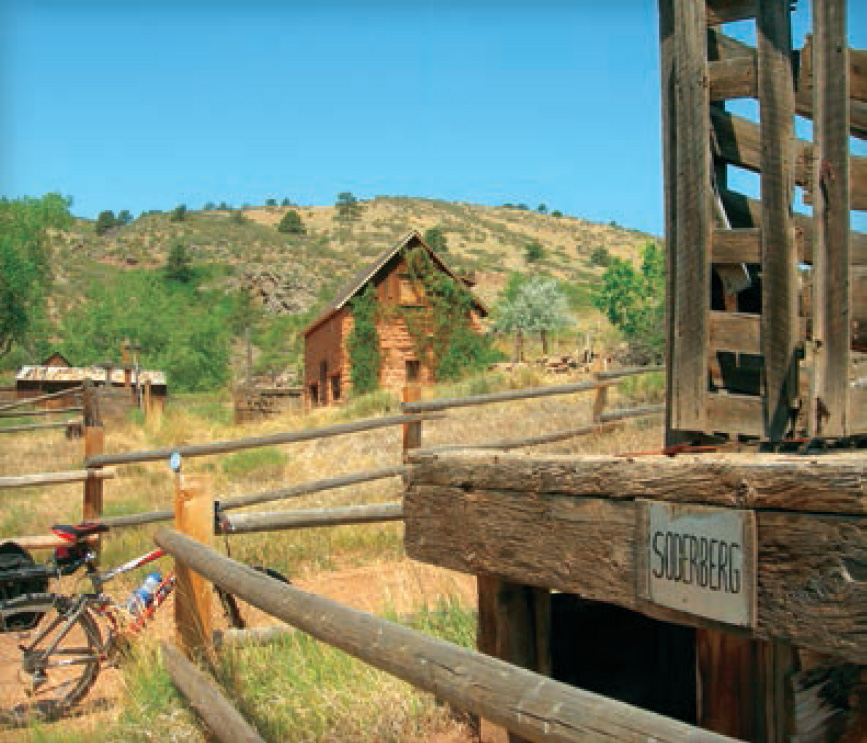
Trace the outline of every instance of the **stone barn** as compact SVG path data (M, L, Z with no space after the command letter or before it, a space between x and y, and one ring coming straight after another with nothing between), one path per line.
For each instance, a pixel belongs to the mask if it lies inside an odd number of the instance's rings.
M417 250L424 251L433 270L441 272L470 291L471 281L456 275L424 241L417 231L411 231L354 276L322 313L303 331L305 346L305 373L304 394L306 407L340 404L351 392L352 363L346 344L354 324L351 302L370 286L374 287L378 310L376 324L380 347L379 387L398 392L408 384L431 384L434 380L434 370L430 359L421 358L405 320L406 314L432 307L422 282L413 274L407 257ZM486 307L471 294L472 304L465 321L475 330L480 330L480 320L488 314Z

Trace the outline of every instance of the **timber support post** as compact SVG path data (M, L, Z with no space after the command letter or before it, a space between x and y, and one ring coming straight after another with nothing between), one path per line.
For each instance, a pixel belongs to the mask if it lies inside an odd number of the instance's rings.
M595 424L601 423L603 420L602 416L608 403L608 386L601 386L597 388L592 410L592 422ZM595 373L594 378L597 382L601 381L599 373Z
M194 655L210 646L212 632L211 611L211 586L204 578L179 560L175 566L176 580L175 619L178 645L189 655ZM214 532L214 503L210 479L204 475L184 475L177 473L175 483L175 530L208 547L212 544Z
M100 417L99 402L96 390L89 380L84 384L83 397L84 449L85 460L92 456L103 454L104 449L104 427ZM102 466L93 467L88 466L89 477L84 481L82 516L82 521L92 521L97 520L101 517L103 510L103 487ZM96 553L100 551L101 543L98 536L94 546Z

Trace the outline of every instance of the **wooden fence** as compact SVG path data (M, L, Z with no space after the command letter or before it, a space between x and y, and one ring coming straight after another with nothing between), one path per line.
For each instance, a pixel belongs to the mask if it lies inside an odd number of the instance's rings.
M531 740L579 740L593 731L603 739L626 740L652 735L660 740L720 741L729 739L550 680L480 653L465 650L288 586L276 593L272 578L251 580L255 571L221 557L208 548L215 531L214 499L207 484L195 477L176 477L175 508L102 519L113 528L174 520L177 531L159 530L156 540L177 559L176 621L182 645L188 653L214 642L206 579L229 590L255 606L353 654L456 705L505 726ZM403 455L421 446L423 422L444 417L447 409L577 393L595 393L591 421L580 427L529 438L461 445L476 448L512 448L537 445L598 431L616 420L660 414L662 405L608 410L608 390L626 376L663 369L651 368L600 373L593 382L512 391L461 398L421 401L418 387L405 390L401 415L236 440L111 454L103 454L104 432L95 409L85 401L85 470L0 478L0 488L84 482L83 518L92 519L101 516L104 480L116 476L112 467L167 459L174 452L189 457L223 454L252 448L308 441L399 426L403 429ZM217 530L228 535L291 529L403 520L402 502L226 516ZM207 721L209 706L218 715L209 723L218 735L232 729L228 735L258 741L255 733L224 708L228 703L216 701L220 692L168 649L165 656L172 677ZM221 512L407 474L404 466L392 466L303 483L284 488L219 499ZM284 633L285 629L259 628L255 631L232 633L231 641L260 640ZM52 547L57 541L49 537L25 537L17 540L29 548ZM330 617L324 624L338 629L324 632L313 618L317 614ZM526 688L537 689L528 698ZM279 596L280 611L272 598Z
M74 401L82 399L84 387L76 387L44 395L18 400L0 405L0 423L5 419L15 419L23 417L40 417L82 412L86 409L82 405L73 405L61 408L50 408L35 410L19 410L25 407L47 401L67 397L72 397ZM0 434L20 433L50 429L65 429L67 437L72 438L82 435L83 420L79 418L65 420L7 426L0 425Z

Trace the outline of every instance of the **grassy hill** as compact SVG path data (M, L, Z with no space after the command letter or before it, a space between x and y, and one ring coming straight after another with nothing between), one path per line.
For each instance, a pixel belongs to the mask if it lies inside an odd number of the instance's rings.
M612 224L604 225L569 216L553 216L518 207L495 207L408 197L379 197L360 203L357 219L341 222L335 206L261 207L232 211L216 209L187 212L183 221L174 221L170 212L152 212L98 235L95 221L78 219L71 229L53 235L55 284L45 306L49 325L40 347L63 347L82 363L94 354L113 355L123 336L135 337L152 347L159 342L143 340L139 315L168 312L158 300L137 303L126 298L148 295L147 276L157 278L173 245L185 244L198 273L197 289L186 298L210 308L246 288L264 313L254 334L255 357L274 374L277 366L296 367L302 350L296 334L309 318L331 299L341 284L410 229L439 228L447 240L446 261L459 272L476 278L476 295L493 307L512 272L547 275L563 281L574 310L581 317L599 318L589 304L589 286L605 270L591 260L592 251L602 248L617 257L632 258L654 236ZM86 314L88 305L114 288L114 295L103 302L101 321L77 316L76 327L90 327L90 345L77 343L81 331L60 328L72 316ZM277 226L289 208L298 212L306 232L302 236L278 232ZM214 364L202 354L173 370ZM236 341L232 362L237 377L244 355ZM541 247L541 257L531 263L527 259L527 246L534 243ZM174 366L163 354L161 363L170 370ZM184 315L181 305L172 305L173 313ZM231 308L223 307L225 319L231 317ZM172 335L171 322L162 335ZM126 326L118 317L129 315Z
M474 273L478 281L477 291L485 302L495 300L508 272L533 270L572 282L587 283L601 270L590 262L591 251L602 246L616 256L630 257L653 236L623 227L599 224L568 216L557 217L527 210L407 197L380 197L362 203L357 222L339 222L334 206L248 208L241 211L243 222L226 211L188 211L184 222L172 222L168 213L146 215L97 237L91 222L80 221L76 229L60 237L62 255L122 267L163 265L172 242L180 240L188 245L196 261L232 265L236 276L253 275L262 266L278 275L289 272L295 275L300 309L309 309L320 295L328 292L408 230L440 227L448 241L448 261L463 272ZM303 236L288 236L275 228L289 208L297 210L308 233ZM544 257L530 267L524 260L525 245L535 242L543 247ZM60 266L73 275L77 269L62 259Z

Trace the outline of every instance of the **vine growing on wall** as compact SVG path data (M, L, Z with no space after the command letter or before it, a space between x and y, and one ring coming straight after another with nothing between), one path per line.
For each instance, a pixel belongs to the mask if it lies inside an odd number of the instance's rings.
M464 286L436 267L426 250L416 249L406 253L410 279L424 297L427 304L417 307L399 307L397 311L404 320L418 358L434 370L436 379L442 381L456 379L468 372L480 370L496 359L489 342L470 327L471 314L474 307L472 296Z
M377 390L381 360L380 339L376 326L377 312L376 291L371 282L363 292L350 302L353 318L353 327L347 338L347 349L351 362L350 376L354 395L360 395Z

